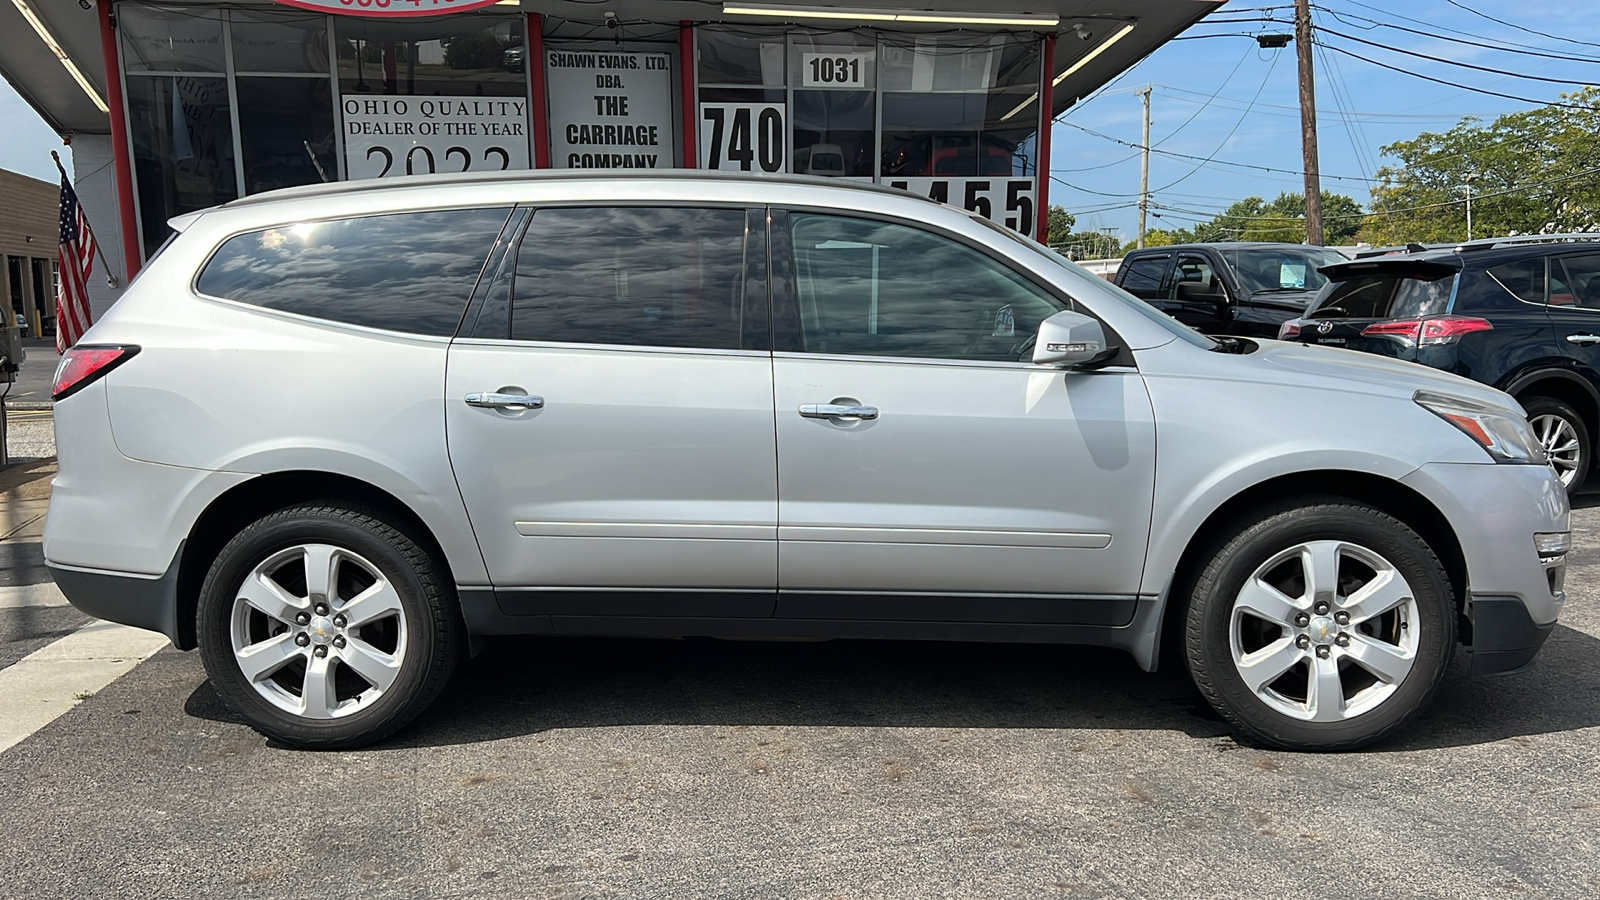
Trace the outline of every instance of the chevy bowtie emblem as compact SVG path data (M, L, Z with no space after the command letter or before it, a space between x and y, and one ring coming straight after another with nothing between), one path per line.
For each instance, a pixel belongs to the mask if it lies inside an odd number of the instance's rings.
M1319 333L1324 334L1330 333L1333 328L1333 323L1330 321L1323 321L1316 326Z

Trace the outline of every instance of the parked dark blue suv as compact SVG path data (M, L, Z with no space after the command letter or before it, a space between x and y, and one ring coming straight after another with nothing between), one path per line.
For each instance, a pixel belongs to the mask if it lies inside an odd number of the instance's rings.
M1523 406L1561 480L1574 492L1592 470L1600 416L1600 234L1497 238L1442 248L1413 247L1406 251L1357 259L1319 269L1329 280L1303 316L1283 323L1280 339L1343 347L1425 364L1483 382L1512 394Z

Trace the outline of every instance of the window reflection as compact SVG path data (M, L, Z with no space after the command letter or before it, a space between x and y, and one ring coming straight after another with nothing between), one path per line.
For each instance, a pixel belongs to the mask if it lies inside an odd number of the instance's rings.
M854 355L1008 361L1025 360L1031 351L1028 342L1044 319L1067 307L998 263L954 241L900 225L832 216L795 214L791 226L805 351Z
M237 198L234 146L226 79L221 77L130 75L126 79L134 170L145 251L152 255L168 235L167 219Z
M240 110L240 143L243 156L246 193L338 180L334 126L328 78L277 78L240 76L236 81Z
M196 287L203 294L354 325L435 336L453 335L491 245L508 217L508 208L381 215L296 224L238 236L224 243L202 273Z
M741 210L594 208L586 209L542 209L535 214L518 251L513 300L512 337L519 340L728 349L739 349L743 297L745 213Z

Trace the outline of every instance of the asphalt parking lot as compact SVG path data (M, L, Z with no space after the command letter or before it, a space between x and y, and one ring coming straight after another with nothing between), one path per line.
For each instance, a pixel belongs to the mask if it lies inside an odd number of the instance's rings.
M757 898L1020 897L1584 897L1600 895L1600 781L1593 776L1600 761L1600 496L1577 511L1569 610L1531 673L1473 682L1457 663L1440 702L1398 741L1370 752L1308 756L1240 746L1177 671L1148 676L1119 654L1065 647L853 642L810 643L501 639L465 668L434 708L395 740L359 753L305 753L274 747L233 717L206 681L198 656L165 648L0 755L0 897L753 897ZM89 621L68 607L27 602L46 577L37 564L37 522L29 519L1 543L0 672ZM38 490L48 465L6 472L13 497Z

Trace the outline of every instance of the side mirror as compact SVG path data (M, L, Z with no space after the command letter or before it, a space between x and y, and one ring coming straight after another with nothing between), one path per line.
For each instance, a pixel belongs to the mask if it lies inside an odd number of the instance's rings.
M1108 359L1116 353L1116 348L1108 347L1103 326L1097 320L1076 312L1062 311L1051 316L1041 323L1038 330L1033 355L1034 364L1068 367L1079 367Z

